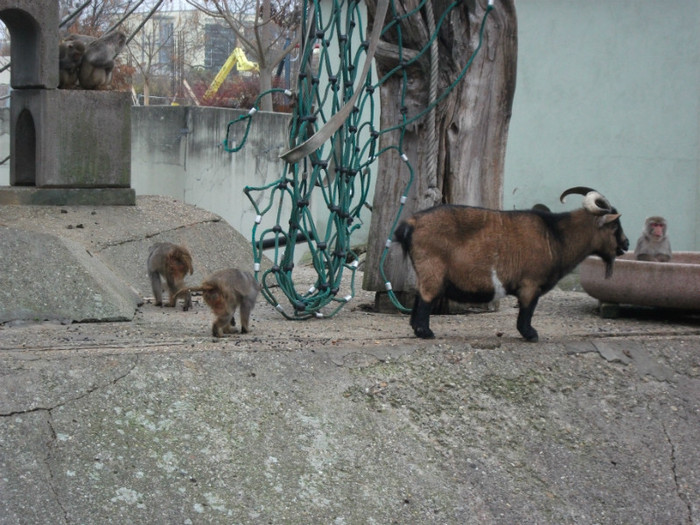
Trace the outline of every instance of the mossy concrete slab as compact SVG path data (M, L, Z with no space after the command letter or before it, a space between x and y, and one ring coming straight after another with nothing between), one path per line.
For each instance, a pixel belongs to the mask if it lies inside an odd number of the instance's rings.
M0 322L19 320L108 321L127 321L133 318L140 299L127 283L120 279L101 261L76 242L49 234L23 231L15 228L1 227L0 232Z
M187 284L198 285L207 275L222 268L235 267L252 271L253 261L250 242L216 214L169 198L157 196L138 197L135 206L26 206L20 205L0 206L0 298L6 299L0 307L0 321L60 319L66 321L106 321L132 319L136 305L153 296L146 269L149 247L156 242L169 241L187 246L193 256L194 274L187 277ZM262 269L270 267L270 261L263 260ZM128 307L124 303L124 298L128 298Z

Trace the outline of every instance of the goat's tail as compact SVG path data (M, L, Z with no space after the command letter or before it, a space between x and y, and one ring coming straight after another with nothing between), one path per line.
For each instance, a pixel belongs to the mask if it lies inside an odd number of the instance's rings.
M412 235L414 228L412 224L410 224L406 221L402 221L395 230L394 233L393 240L399 242L401 245L405 254L409 253L411 248L412 240Z

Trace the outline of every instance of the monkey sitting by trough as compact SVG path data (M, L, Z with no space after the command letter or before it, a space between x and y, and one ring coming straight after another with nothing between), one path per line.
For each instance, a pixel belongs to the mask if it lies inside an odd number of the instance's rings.
M150 247L147 265L148 274L150 278L156 306L163 306L161 276L165 278L170 293L168 306L172 307L176 306L177 292L184 288L184 280L187 273L193 274L192 256L187 248L167 242L157 243ZM183 311L187 311L191 306L191 296L188 292L185 296Z
M251 273L234 268L216 271L211 275L198 287L191 287L179 290L175 297L193 292L203 292L203 298L216 317L212 325L212 335L217 338L234 332L235 323L234 314L236 310L240 305L240 313L241 333L247 333L249 329L249 318L254 306L260 287Z
M671 258L671 249L670 242L667 236L667 222L663 217L657 216L653 216L646 219L643 232L638 241L634 252L637 260L657 262L668 262Z

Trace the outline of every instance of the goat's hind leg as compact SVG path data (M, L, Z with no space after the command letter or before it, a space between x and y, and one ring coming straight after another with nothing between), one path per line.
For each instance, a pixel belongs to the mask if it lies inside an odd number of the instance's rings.
M425 301L421 298L420 294L416 294L416 297L413 308L411 313L410 324L414 331L414 333L417 337L425 339L430 339L434 338L434 334L429 327L429 319L432 308L432 304Z
M527 305L523 301L519 301L519 311L517 321L517 328L519 332L527 342L538 342L538 332L532 327L531 323L534 312L538 302L538 297L534 297Z

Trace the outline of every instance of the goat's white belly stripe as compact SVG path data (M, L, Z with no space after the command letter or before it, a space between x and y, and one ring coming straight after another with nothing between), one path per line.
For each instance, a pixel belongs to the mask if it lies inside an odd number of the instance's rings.
M494 300L502 299L506 297L506 291L503 285L500 280L499 280L495 269L492 269L492 281L494 289Z

